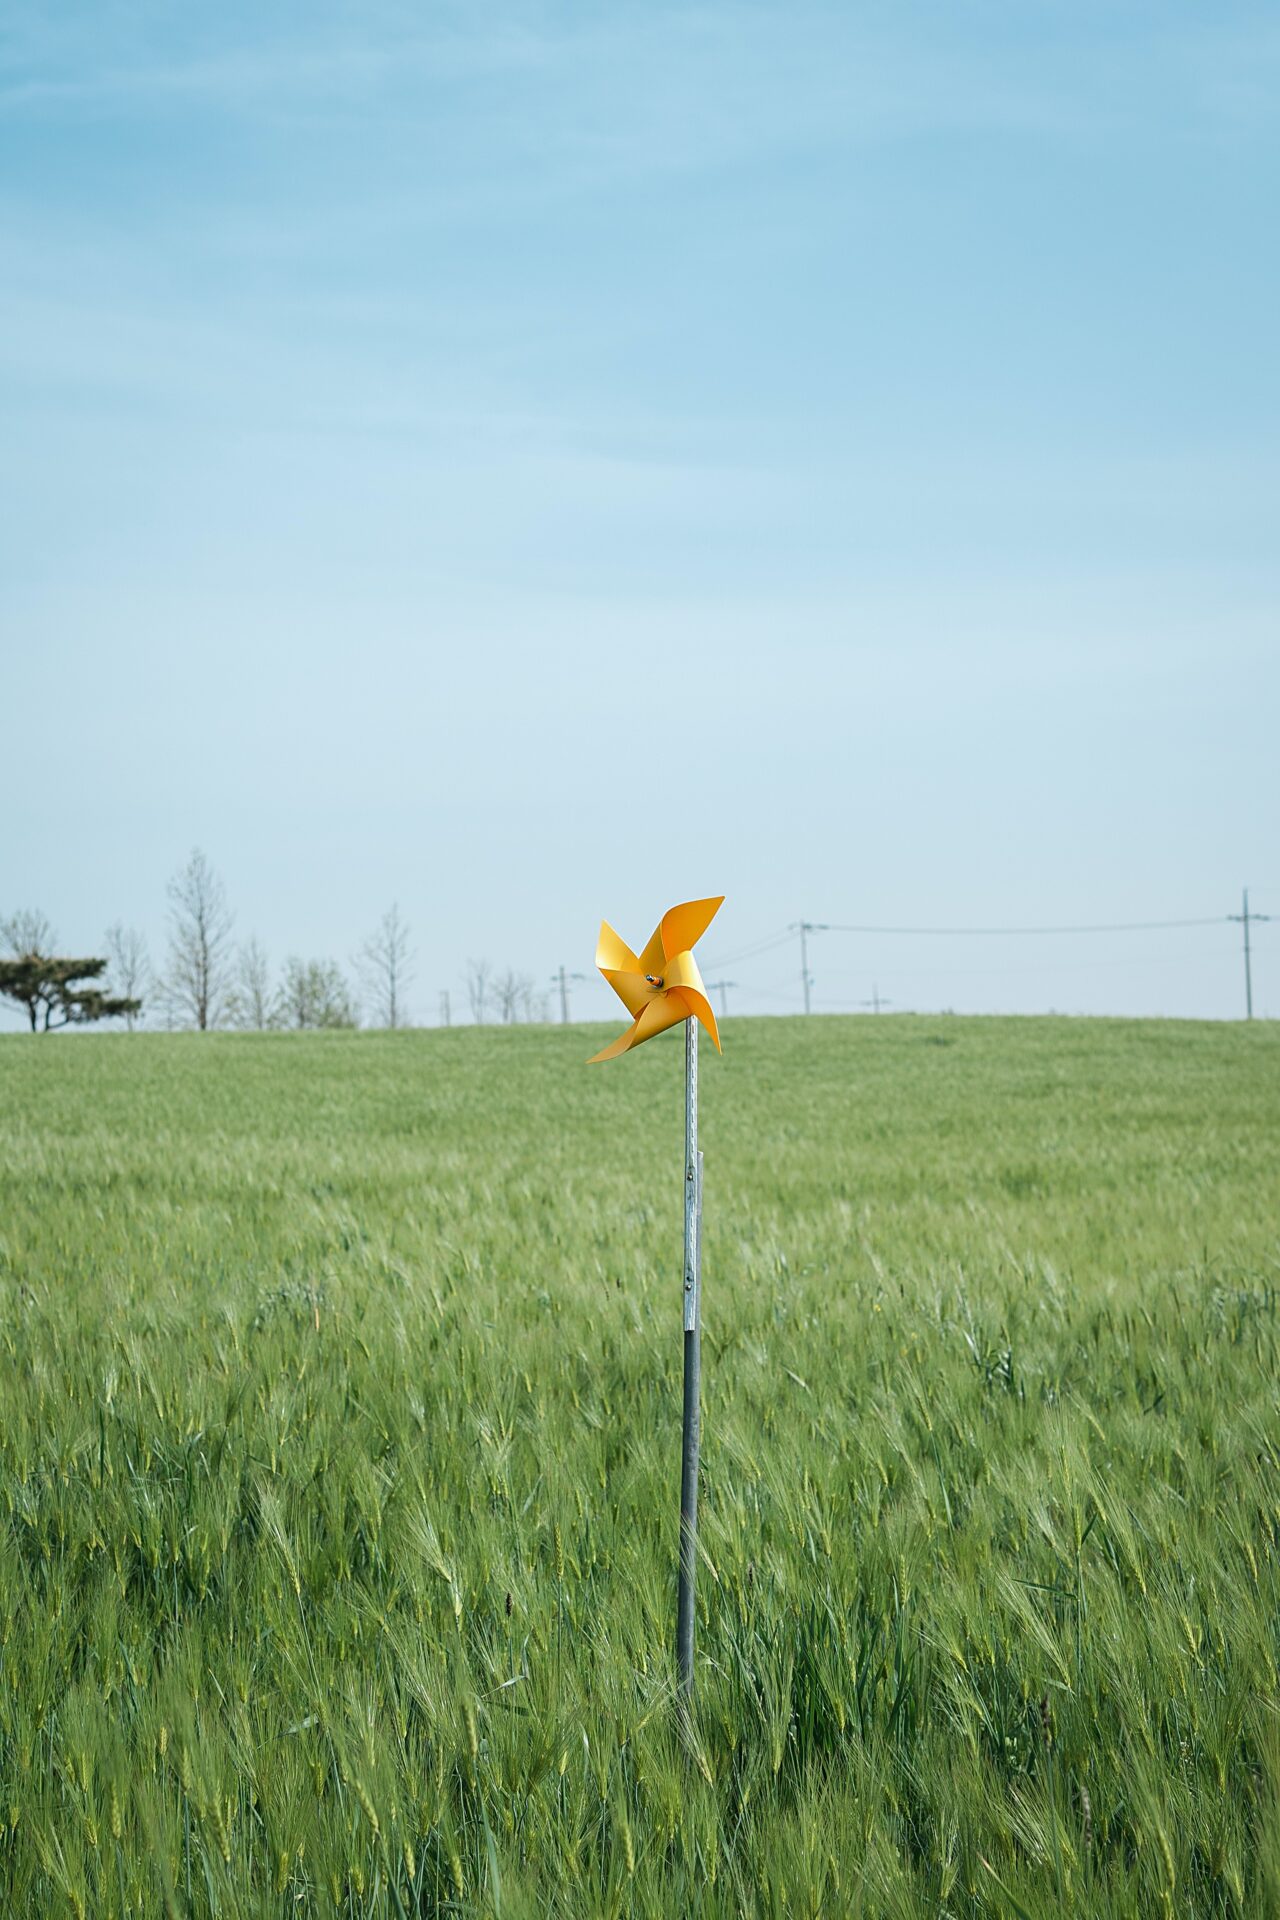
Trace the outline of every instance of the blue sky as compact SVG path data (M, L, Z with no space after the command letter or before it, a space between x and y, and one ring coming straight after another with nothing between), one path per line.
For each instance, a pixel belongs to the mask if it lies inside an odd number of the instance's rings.
M284 953L347 955L392 898L415 926L420 1017L477 953L544 979L559 962L588 972L600 915L641 939L670 900L717 890L730 896L705 955L738 983L732 1007L780 1012L800 1002L793 948L733 959L799 917L850 924L1060 924L1226 915L1247 880L1259 909L1280 915L1275 758L1280 685L1280 257L1280 18L1273 7L1096 4L195 7L0 7L0 757L19 810L0 852L0 906L41 905L77 950L119 917L164 945L164 880L198 842L223 874L241 931ZM1237 928L977 943L828 935L814 945L815 1005L856 1006L876 987L899 1007L1236 1014L1241 998ZM1256 1004L1280 1015L1280 921L1257 934ZM596 984L575 1011L610 1012Z

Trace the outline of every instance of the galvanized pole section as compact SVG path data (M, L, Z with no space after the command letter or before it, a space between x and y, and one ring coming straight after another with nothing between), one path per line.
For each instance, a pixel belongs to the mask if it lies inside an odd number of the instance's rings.
M684 1198L684 1280L683 1293L684 1371L679 1571L677 1618L678 1689L687 1703L692 1694L695 1626L695 1593L700 1422L700 1250L702 1198L702 1157L697 1144L698 1100L698 1022L690 1017L686 1022L685 1082L686 1092Z

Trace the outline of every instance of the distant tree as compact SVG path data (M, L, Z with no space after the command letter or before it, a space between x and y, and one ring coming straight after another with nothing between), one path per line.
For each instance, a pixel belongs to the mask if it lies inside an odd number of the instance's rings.
M469 958L466 965L467 992L473 1020L477 1024L484 1023L489 1003L491 967L486 959Z
M46 917L34 912L19 912L0 922L0 934L10 948L10 955L0 959L0 993L25 1009L32 1032L56 1030L67 1025L135 1015L142 1005L139 999L109 994L100 987L82 984L100 979L108 964L105 957L68 958L50 952L57 939Z
M351 1028L358 1024L357 1009L347 983L335 962L320 960L306 961L293 956L286 960L283 979L273 1005L273 1025L294 1029Z
M221 881L201 850L194 850L187 864L168 882L170 946L163 986L164 1001L179 1021L204 1030L218 1026L225 1015L230 979L230 939L233 920Z
M261 1030L273 1024L268 957L260 941L255 936L237 948L227 1000L227 1018L231 1025L242 1029Z
M533 997L533 980L508 968L494 978L491 991L494 1005L503 1024L511 1024L522 1018L528 1020L531 1016Z
M136 929L117 922L107 929L106 938L109 960L109 979L113 991L124 998L137 999L140 1006L151 984L151 969L145 937ZM137 1015L136 1010L125 1015L129 1031L134 1031Z
M369 1007L377 1024L393 1029L405 1024L404 991L413 979L412 964L414 956L410 943L410 933L397 905L393 903L362 947L357 958L357 967Z
M52 924L42 912L34 909L21 909L0 920L0 938L11 955L31 954L51 954L58 944L57 935Z

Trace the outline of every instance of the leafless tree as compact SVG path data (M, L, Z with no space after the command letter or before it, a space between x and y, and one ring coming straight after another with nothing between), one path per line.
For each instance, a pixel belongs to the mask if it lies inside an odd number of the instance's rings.
M404 991L413 978L412 963L415 956L410 944L410 929L394 902L357 954L357 970L376 1024L394 1029L406 1023Z
M242 1029L262 1030L272 1025L272 1001L267 953L255 935L237 949L227 1003L227 1011L230 1024Z
M501 1024L509 1024L513 1021L517 1008L519 985L518 978L509 967L494 977L491 987L491 1000Z
M203 1030L218 1026L225 1014L230 972L229 947L233 920L221 881L201 850L194 850L188 862L169 882L170 948L162 990L169 1007L179 1020Z
M151 984L151 967L145 937L135 928L116 922L107 929L106 942L109 964L109 980L111 993L130 1000L145 1000ZM131 1012L125 1015L128 1031L133 1032L139 1015Z
M0 921L0 937L15 956L36 955L49 958L57 947L57 934L47 917L40 911L33 909L16 910Z
M467 960L466 971L467 990L473 1021L478 1024L484 1023L489 1004L491 967L487 960L471 958Z
M531 1016L533 992L533 983L529 976L520 974L509 967L494 978L491 991L493 1002L503 1024L511 1024L522 1018L528 1020Z

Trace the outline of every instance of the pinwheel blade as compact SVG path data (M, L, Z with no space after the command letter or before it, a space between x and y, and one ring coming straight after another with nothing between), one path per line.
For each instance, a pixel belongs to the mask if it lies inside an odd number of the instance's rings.
M637 1016L650 999L653 991L641 973L632 970L616 971L601 966L600 971L633 1016Z
M664 957L668 958L684 950L691 949L704 932L723 902L724 895L682 903L672 908L663 916L659 930Z
M634 1020L633 1025L587 1063L593 1064L617 1057L622 1053L663 1031L682 1022L689 1015L689 1009L673 994L659 993L650 998Z
M668 988L692 988L704 993L705 987L693 953L686 950L672 955L666 962L664 981Z
M686 1018L686 1010L671 993L659 993L654 996L637 1018L631 1045L635 1045L681 1023Z
M646 970L640 964L638 958L609 924L602 921L596 949L595 964L603 972L633 971L642 973Z
M675 988L670 998L679 998L685 1003L689 1014L697 1019L706 1030L718 1053L722 1052L714 1011L704 993L694 987Z
M661 924L654 932L641 954L638 963L639 970L644 974L659 977L663 976L666 951L663 944Z
M631 1027L627 1029L606 1047L590 1058L587 1064L601 1063L618 1057L632 1046L635 1029L635 1022Z

